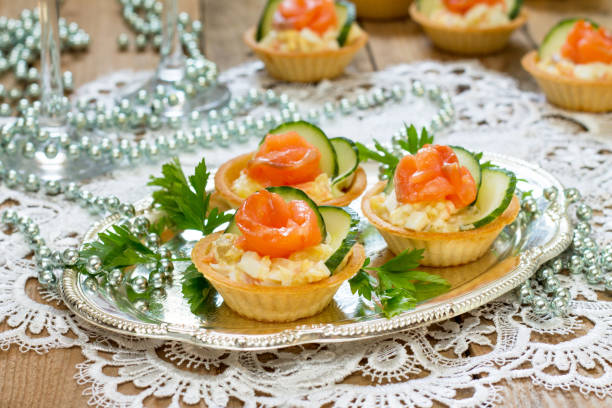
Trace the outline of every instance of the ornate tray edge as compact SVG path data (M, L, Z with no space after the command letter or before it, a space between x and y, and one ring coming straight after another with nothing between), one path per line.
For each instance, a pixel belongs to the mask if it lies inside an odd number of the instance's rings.
M420 326L453 317L483 305L515 288L531 276L540 265L564 251L571 242L571 223L566 212L566 201L563 194L557 194L556 198L546 210L558 222L559 232L546 244L521 253L519 264L502 278L477 290L446 303L433 303L425 308L404 313L394 318L352 323L338 326L331 324L312 325L290 329L275 334L245 335L212 332L207 328L194 329L190 327L165 323L157 324L131 321L111 315L99 309L89 301L77 283L77 273L72 270L65 270L59 284L60 293L69 309L81 318L99 327L121 334L168 340L181 340L195 345L228 350L261 350L298 345L313 342L336 342L357 340L379 336ZM509 162L533 171L546 178L562 193L563 187L559 181L540 167L518 159L498 154L486 153L487 158ZM107 226L117 219L111 216L94 224L85 235L85 241L92 238L99 229ZM135 204L139 213L146 212L151 203L151 199L145 199Z

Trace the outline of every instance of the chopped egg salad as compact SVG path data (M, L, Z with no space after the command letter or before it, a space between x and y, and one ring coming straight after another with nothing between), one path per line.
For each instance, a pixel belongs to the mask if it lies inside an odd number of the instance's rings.
M338 29L335 27L331 28L321 35L308 28L304 28L300 30L293 29L281 30L272 30L265 36L261 42L262 45L277 51L290 52L312 52L326 50L336 50L340 48L337 41ZM360 28L354 24L351 27L347 41L347 45L360 35Z
M553 57L538 62L538 66L545 71L557 75L561 75L574 78L586 80L612 80L612 64L602 63L604 62L596 62L580 64L575 63L558 55L553 55Z
M262 256L253 251L244 251L235 244L239 235L225 233L211 243L208 249L206 261L212 269L236 282L267 286L292 286L316 282L331 276L325 262L333 251L332 247L325 243L310 247L292 254L286 258L271 258L267 256Z
M312 199L316 202L322 202L334 198L329 177L326 173L321 173L312 181L295 186L303 191ZM236 194L242 198L246 198L258 191L264 188L261 184L249 177L246 171L244 169L238 178L233 181L231 188Z
M489 5L481 3L471 8L464 14L456 13L445 8L441 8L433 12L430 18L434 21L436 21L448 26L459 27L478 27L482 28L499 26L508 23L510 20L505 9L505 5L500 3L493 5Z
M457 210L451 201L407 203L403 204L397 201L395 192L391 192L390 194L380 193L371 198L370 204L373 211L384 220L398 227L419 231L436 232L455 232L459 231L462 224L462 218L471 211L473 211L473 207L466 207L461 210Z

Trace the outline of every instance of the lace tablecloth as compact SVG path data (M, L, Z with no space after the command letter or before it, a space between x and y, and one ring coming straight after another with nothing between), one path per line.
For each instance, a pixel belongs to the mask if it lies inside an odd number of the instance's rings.
M232 396L251 406L318 406L330 403L336 406L429 406L435 401L454 406L492 406L502 401L501 381L523 378L548 389L572 390L597 398L612 397L612 303L598 299L597 287L587 285L582 276L560 276L563 285L571 288L571 315L547 319L534 315L529 307L521 307L512 293L458 318L373 340L341 344L311 345L269 352L221 352L178 343L126 338L100 331L77 319L67 310L53 307L57 293L41 289L42 297L52 302L42 304L25 295L25 283L37 275L21 235L0 230L0 319L9 328L0 333L0 349L17 346L24 352L44 353L54 348L80 347L87 361L76 365L76 378L92 404L107 407L139 406L147 397L171 397L171 407L203 401L210 406L225 406ZM305 109L380 84L409 83L412 78L441 86L452 94L457 113L454 125L437 135L437 142L465 145L473 149L500 152L536 163L557 176L568 187L578 187L594 211L595 236L600 244L612 243L612 115L571 114L549 106L541 95L520 91L514 80L486 70L473 63L444 64L427 62L396 66L378 73L353 75L316 86L291 86L270 81L258 62L237 67L222 75L237 95L256 85L286 92ZM42 233L51 248L76 247L82 234L96 218L79 207L57 198L11 190L0 184L0 203L27 215L40 224ZM424 126L436 109L409 94L403 103L360 112L323 125L328 133L367 142L373 138L386 139L406 121ZM136 201L150 192L145 185L149 174L159 173L159 164L121 170L90 182L85 188L99 195L115 194L123 201ZM187 168L204 154L209 165L217 165L240 152L254 148L252 143L225 149L203 150L180 157ZM120 72L79 89L80 97L94 94L126 79L145 78L143 73ZM374 385L358 385L344 379L357 373ZM128 395L119 392L120 384L132 382L139 391ZM541 334L561 335L563 340L549 345ZM474 345L487 352L474 356L467 352ZM458 398L459 391L468 389L470 396Z

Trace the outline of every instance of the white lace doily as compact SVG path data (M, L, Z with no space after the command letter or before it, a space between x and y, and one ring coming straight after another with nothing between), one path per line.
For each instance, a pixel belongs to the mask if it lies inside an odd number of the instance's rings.
M5 350L14 345L25 351L43 353L52 348L80 346L87 360L76 367L76 377L93 404L108 407L133 407L152 397L171 397L171 407L204 401L210 406L224 406L233 396L249 406L349 406L428 407L435 401L452 406L492 406L502 401L501 381L524 377L548 389L562 388L601 398L612 397L612 302L601 301L581 276L561 276L562 285L572 288L572 312L568 317L544 319L519 306L512 294L459 317L421 329L355 343L304 346L270 352L222 352L176 343L124 338L99 331L75 319L69 312L53 307L56 293L40 290L48 304L38 303L24 293L26 281L36 275L22 235L0 230L0 322L6 321L8 329L0 333L0 349ZM594 211L595 236L600 243L612 243L612 138L605 133L612 127L612 115L570 114L547 105L541 95L519 91L514 80L486 70L474 63L445 64L427 62L397 66L377 73L354 75L314 87L277 84L266 77L259 63L246 64L225 72L222 77L237 95L252 87L270 87L288 94L305 110L379 84L409 84L412 78L441 86L451 93L457 113L453 125L436 136L439 143L461 144L473 149L505 153L534 162L556 175L567 187L578 187ZM79 207L60 198L26 193L0 186L0 204L11 207L37 221L49 246L56 249L74 246L95 218ZM407 95L405 102L360 112L322 124L328 133L367 142L374 138L385 140L405 122L425 125L436 109L424 99ZM146 179L159 171L159 163L120 170L90 182L85 188L99 195L116 195L123 201L134 201L148 194ZM253 148L253 142L224 149L201 150L180 156L187 168L204 154L210 166L218 165L230 157ZM142 73L120 72L82 87L77 95L103 97L99 90L114 90L117 82L146 78ZM137 386L138 393L122 394L118 386L127 382ZM374 385L362 385L346 379L357 373ZM476 357L468 352L473 344L487 352ZM550 334L561 339L553 344L541 339L551 338Z

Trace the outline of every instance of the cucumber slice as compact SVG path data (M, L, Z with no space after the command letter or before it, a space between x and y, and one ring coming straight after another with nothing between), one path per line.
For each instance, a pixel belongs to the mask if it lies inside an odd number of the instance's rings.
M476 201L474 205L477 210L470 218L464 220L463 228L467 229L471 227L478 228L491 222L502 214L509 205L513 197L515 191L517 180L515 175L511 172L503 169L495 168L484 168L481 174L481 182Z
M331 206L320 206L319 210L324 220L328 234L330 246L335 250L325 263L332 275L357 241L357 233L356 226L358 222L358 217L356 213L348 208L335 207Z
M235 213L230 220L228 226L224 232L224 233L228 233L237 235L241 235L241 231L240 230L237 226L234 219L235 215Z
M278 194L287 202L294 200L304 201L315 213L321 233L322 239L325 240L327 235L325 223L320 212L319 212L317 204L313 201L301 190L287 186L280 186L276 187L269 187L265 189L271 192ZM240 235L241 233L235 222L235 215L230 221L228 226L225 231L225 233L230 233Z
M338 22L339 27L340 27L337 38L338 45L341 47L344 46L348 38L352 25L355 21L356 17L356 9L353 3L347 1L341 0L335 1L335 8L337 16Z
M330 141L335 150L338 164L338 175L332 182L332 188L335 192L340 193L349 186L350 186L353 180L355 172L359 164L359 155L358 150L354 142L344 137L331 138Z
M417 0L417 9L423 14L429 18L435 11L445 8L442 0Z
M523 0L505 0L506 8L507 13L509 18L511 20L515 18L519 15Z
M295 131L309 143L316 147L320 151L321 155L320 166L322 171L326 173L332 181L338 174L338 165L336 151L325 133L318 127L306 121L298 121L294 122L287 122L268 132L270 134L280 134Z
M570 18L562 20L550 29L544 38L539 48L538 53L540 59L547 59L552 57L553 55L558 54L562 46L565 42L569 33L572 29L577 21L581 20L581 18ZM590 22L597 29L598 25L589 19L584 19Z
M340 28L338 33L337 40L340 47L341 47L345 44L350 32L351 27L356 18L356 10L354 5L347 1L339 0L335 2L335 9L338 20L338 24ZM278 7L282 0L268 0L264 8L258 23L255 39L259 42L272 30L274 19L274 15Z
M473 177L476 184L477 190L480 186L481 180L481 169L479 161L474 154L463 148L458 146L450 146L453 150L457 157L460 165L466 167Z
M257 42L261 41L270 31L273 23L274 17L275 12L282 0L268 0L263 10L260 18L258 24L255 38Z

